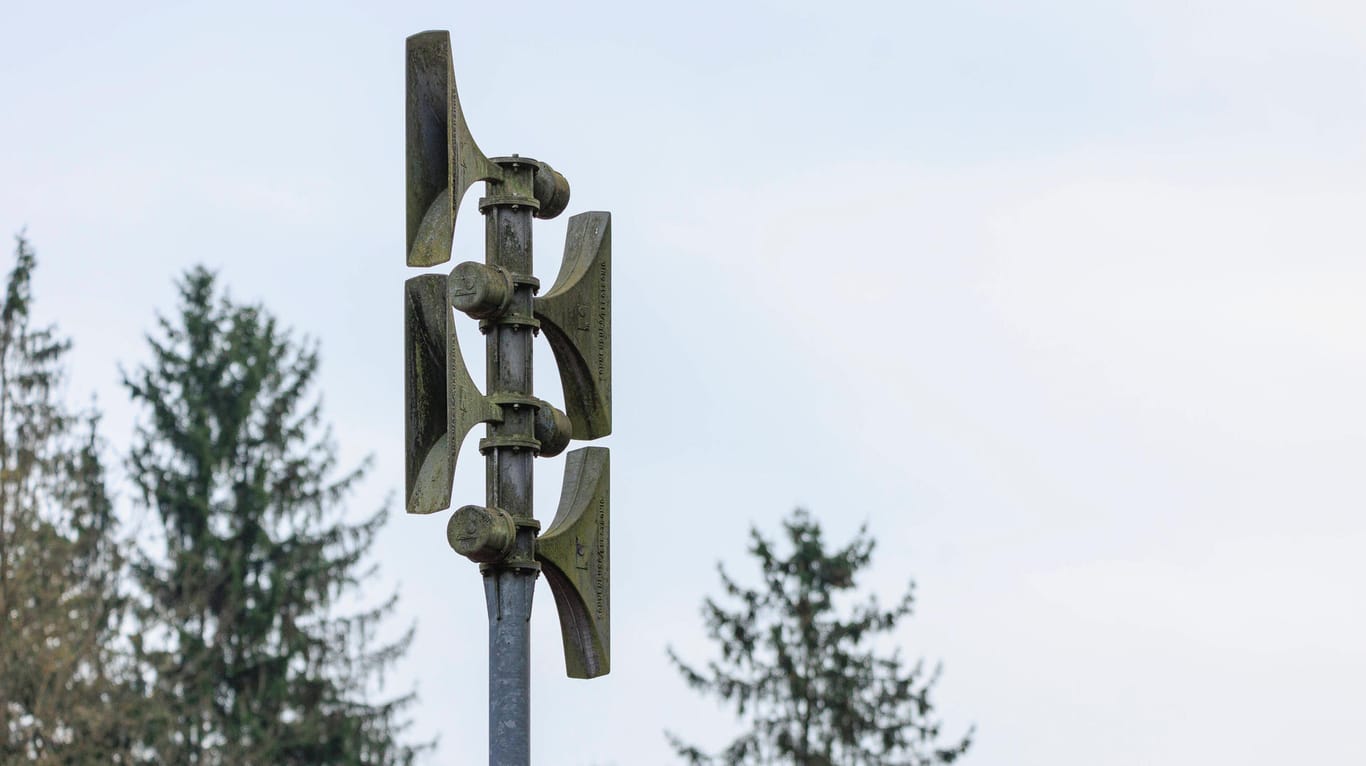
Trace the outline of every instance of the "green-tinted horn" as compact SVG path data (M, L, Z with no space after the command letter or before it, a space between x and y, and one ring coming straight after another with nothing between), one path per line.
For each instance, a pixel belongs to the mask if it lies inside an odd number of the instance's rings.
M610 669L610 469L609 450L601 447L585 447L568 453L559 508L552 524L536 541L536 554L553 594L560 619L568 676L578 678L592 678L607 674Z
M485 157L471 136L461 108L453 74L449 33L445 31L426 31L407 38L406 166L407 170L407 266L431 266L449 261L456 215L463 195L475 181L501 178L500 169Z
M501 420L501 409L479 391L466 368L455 331L445 275L427 274L411 278L405 282L405 394L406 508L409 513L428 514L449 507L454 469L459 449L467 433L477 423Z
M583 440L599 438L611 433L611 216L605 212L586 212L569 218L563 261L558 277L550 289L534 301L534 312L555 355L561 374L566 412L572 424L573 439Z

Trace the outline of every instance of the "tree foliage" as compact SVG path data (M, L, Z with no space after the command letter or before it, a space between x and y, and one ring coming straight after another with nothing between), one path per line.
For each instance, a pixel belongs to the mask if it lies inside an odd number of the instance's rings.
M115 535L115 520L107 490L94 412L74 413L60 399L68 343L54 327L37 327L32 320L32 278L37 260L28 242L20 235L0 308L0 762L85 763L127 762L131 740L116 709L133 701L127 658L116 651L126 603L117 586L124 559Z
M756 529L751 529L750 552L758 562L763 581L756 589L743 586L718 567L727 604L706 598L703 609L709 637L719 645L721 656L700 669L681 660L671 648L668 654L689 685L732 706L745 724L745 731L720 752L711 755L671 733L667 734L677 753L691 764L827 766L922 766L952 763L967 751L973 733L945 742L930 697L940 669L927 670L922 662L907 663L898 650L884 651L878 646L913 609L913 583L899 603L884 610L874 597L846 605L846 595L856 593L856 576L869 564L875 543L863 528L847 546L828 550L818 521L800 509L782 524L788 550L782 552Z
M396 596L356 613L339 614L339 601L357 590L371 570L364 557L383 521L383 510L358 522L349 522L344 505L366 467L342 471L312 388L319 362L316 344L297 340L260 306L237 304L218 291L214 274L197 267L179 282L180 304L177 316L159 318L157 334L149 337L151 363L125 376L125 385L144 412L129 458L130 474L140 494L159 519L160 544L141 553L135 567L147 600L139 614L145 631L138 649L152 680L149 692L160 717L148 725L148 744L160 764L409 764L423 747L402 743L403 713L411 694L376 703L367 701L386 669L406 651L411 634L388 644L377 643L376 628L394 608Z

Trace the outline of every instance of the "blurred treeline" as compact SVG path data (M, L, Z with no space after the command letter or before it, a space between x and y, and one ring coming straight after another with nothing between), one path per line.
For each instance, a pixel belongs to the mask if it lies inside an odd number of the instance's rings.
M74 408L63 400L64 363L70 344L57 327L34 324L31 285L36 259L29 242L20 234L0 305L0 763L295 764L409 764L428 745L405 742L407 695L383 697L378 676L406 651L412 632L391 644L378 641L375 628L395 610L394 595L352 613L343 609L371 568L365 554L382 523L382 510L356 523L344 503L367 466L341 467L312 386L318 363L318 346L284 328L261 306L234 303L209 271L196 267L179 278L180 303L147 334L148 364L121 372L124 388L141 415L128 455L108 455L94 407ZM126 482L118 490L131 512L115 513L110 466L123 466Z

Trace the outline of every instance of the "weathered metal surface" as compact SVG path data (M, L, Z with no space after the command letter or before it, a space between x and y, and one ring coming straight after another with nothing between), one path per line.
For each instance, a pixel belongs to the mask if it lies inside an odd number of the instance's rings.
M468 129L459 100L452 68L449 32L427 31L407 38L406 168L407 172L407 265L412 266L432 266L449 261L456 215L465 191L476 181L498 178L498 170L479 149Z
M451 314L447 300L446 278L441 275L420 275L405 282L405 316L406 508L409 513L428 514L449 507L453 473L460 445L468 431L477 422L501 418L501 412L480 394L465 367L454 328L449 326Z
M450 276L450 294L453 307L473 318L480 319L497 316L507 311L513 295L514 287L510 273L475 262L463 262L455 267Z
M534 193L539 205L535 217L543 219L551 219L557 217L566 208L570 198L570 189L567 179L547 163L539 162L534 184Z
M611 243L610 214L605 212L586 212L570 217L561 269L554 284L544 295L535 299L535 313L555 355L560 373L567 413L573 425L573 438L582 440L599 438L611 433Z
M446 399L445 318L442 312L445 301L444 280L438 275L423 275L406 280L404 288L405 332L405 486L406 506L408 513L430 513L449 506L452 477L446 447Z
M542 299L532 267L532 218L554 218L566 208L570 194L568 179L545 163L517 155L487 158L472 139L456 91L448 32L412 35L407 42L407 264L428 267L449 260L459 205L469 186L480 179L489 182L478 208L485 218L486 264L459 263L449 276L425 275L408 280L405 298L408 511L427 514L449 506L454 468L463 439L476 422L491 424L479 447L485 458L485 505L465 505L453 513L446 529L453 550L481 564L489 619L489 763L493 766L530 766L530 614L535 582L544 567L559 610L569 675L586 678L607 673L610 663L608 450L581 448L568 456L560 505L553 527L539 540L532 504L535 457L559 455L573 438L594 439L611 432L610 215L590 212L570 219L564 259L556 282ZM533 395L533 336L543 328L555 353L565 394L566 412ZM458 347L455 310L479 320L487 355L486 397L474 386Z
M502 182L489 184L490 194L480 200L485 210L486 268L507 273L514 277L512 295L493 323L485 325L486 369L486 390L503 412L503 420L490 428L484 443L495 448L486 451L488 476L485 506L503 508L515 518L532 517L532 463L535 454L534 423L536 407L523 404L532 398L532 333L522 325L507 320L521 316L531 320L532 286L514 278L532 272L532 210L526 206L506 203L483 205L496 189L499 196L511 199L530 198L535 163L521 158L498 158L502 166ZM519 544L523 560L532 561L533 550L530 536Z
M539 457L553 457L559 455L569 444L572 438L572 424L565 413L547 402L538 401L538 410L535 417L535 437L540 443L538 453Z
M567 674L576 678L591 678L607 674L610 669L610 469L609 450L601 447L584 447L568 453L560 502L555 519L537 542L537 554L552 590L561 622Z
M501 561L511 550L515 541L517 527L508 514L500 509L468 505L457 510L448 522L447 535L450 546L459 554L479 563L491 563Z
M514 275L512 296L494 323L484 325L487 355L487 390L504 412L503 420L489 428L488 438L483 440L486 465L486 507L504 509L518 526L513 543L501 560L482 566L489 620L489 761L492 766L530 766L530 621L532 597L540 569L533 559L537 526L533 520L534 422L536 407L525 404L532 396L532 333L526 326L506 323L508 317L531 316L532 285L514 278L532 273L532 206L525 203L532 193L534 161L500 157L501 182L489 183L479 206L485 217L485 250L487 266Z

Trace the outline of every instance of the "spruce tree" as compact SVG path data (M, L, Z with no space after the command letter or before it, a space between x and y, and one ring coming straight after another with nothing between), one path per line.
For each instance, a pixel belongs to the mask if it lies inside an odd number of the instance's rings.
M128 762L130 741L125 724L127 715L137 707L126 654L119 653L118 635L127 604L118 589L123 560L105 480L95 413L74 413L60 400L65 356L71 344L53 326L37 327L32 320L32 278L37 260L28 242L20 235L0 308L0 762L83 763Z
M869 564L875 543L864 528L843 548L827 549L818 520L800 509L782 524L788 550L784 553L753 527L749 551L759 564L763 582L756 588L743 587L718 566L724 592L733 605L705 599L703 610L709 637L719 644L721 656L701 670L684 662L670 649L668 654L689 685L734 707L746 730L714 756L668 733L676 752L690 764L825 766L926 766L953 763L969 749L972 733L944 743L930 697L940 669L926 670L923 662L908 663L897 650L887 651L878 645L913 608L913 585L896 605L884 610L873 597L851 604L845 599L857 589L856 575Z
M339 599L356 591L372 570L365 558L386 511L350 522L344 503L366 471L365 466L339 471L336 450L312 389L320 360L316 343L298 340L259 305L240 305L218 291L213 273L196 267L179 281L180 307L174 318L159 317L157 334L148 336L152 361L124 378L134 400L145 408L129 458L131 478L160 521L161 543L140 556L135 569L148 598L139 650L154 681L150 696L163 717L148 729L147 744L158 763L255 765L308 764L409 764L422 747L402 743L403 710L413 696L371 702L378 675L406 651L412 632L389 644L376 644L376 627L395 607L396 595L358 613L338 614Z

